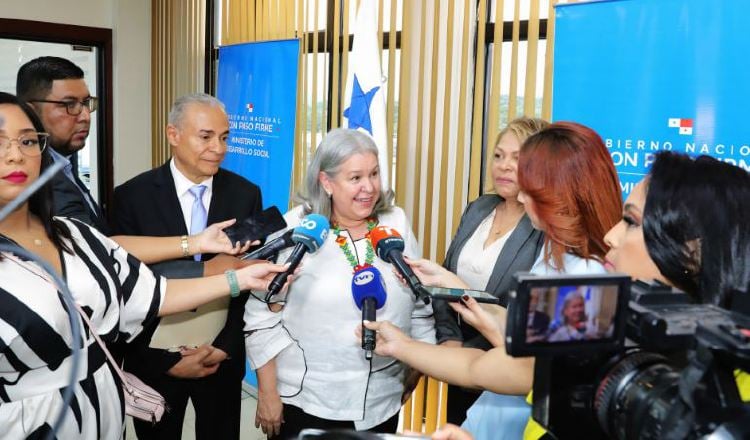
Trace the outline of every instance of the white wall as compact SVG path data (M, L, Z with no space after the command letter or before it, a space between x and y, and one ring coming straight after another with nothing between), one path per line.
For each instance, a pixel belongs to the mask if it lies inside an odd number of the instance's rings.
M114 136L115 140L114 157L114 174L115 186L142 172L152 168L151 139L151 0L114 0L113 15L113 52L114 99L116 106L114 114Z
M139 173L151 168L151 125L150 121L151 95L150 79L151 9L150 0L1 0L0 5L0 16L7 18L52 22L113 29L113 83L114 103L113 120L114 184L118 185Z

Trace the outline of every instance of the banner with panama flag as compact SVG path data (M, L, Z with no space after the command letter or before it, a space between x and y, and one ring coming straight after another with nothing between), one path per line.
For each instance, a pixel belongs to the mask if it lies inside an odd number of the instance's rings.
M241 175L261 187L264 208L276 205L283 213L288 207L294 147L294 137L296 122L296 104L298 65L300 43L298 39L252 42L219 47L217 98L224 103L229 120L230 132L227 142L227 153L221 167ZM257 389L257 378L248 363L245 380L248 384Z
M291 40L263 41L223 46L219 48L217 98L224 103L229 120L230 132L227 142L227 153L221 167L241 175L261 187L264 208L275 205L283 212L288 208L293 157L296 120L297 75L300 44L298 39Z
M344 127L355 129L365 132L373 138L379 150L379 162L381 179L385 188L390 188L390 183L388 179L390 166L387 162L387 141L385 95L387 90L384 86L381 65L381 56L377 36L377 21L376 1L360 1L355 23L352 49L349 59L349 66L344 97Z
M750 40L747 36L747 17L750 13L750 2L731 0L610 0L556 5L555 24L553 98L553 119L578 121L595 129L602 137L612 157L620 177L622 191L625 196L644 177L657 151L670 150L696 155L708 155L750 171L750 126L747 122L747 104L750 99L750 83L747 79L750 60Z

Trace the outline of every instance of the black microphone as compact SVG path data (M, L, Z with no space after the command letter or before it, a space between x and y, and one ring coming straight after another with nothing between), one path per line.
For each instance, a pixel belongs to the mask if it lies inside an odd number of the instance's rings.
M294 232L294 229L289 229L282 235L270 241L261 247L240 257L241 260L248 260L252 259L265 260L270 258L278 252L294 245L295 244L292 240L292 236Z
M385 286L382 276L379 270L371 265L355 272L352 281L352 290L353 298L357 306L362 312L362 321L376 322L376 310L382 308L386 301L387 297ZM367 328L362 324L362 347L365 351L365 358L371 360L376 344L376 338L375 331Z
M266 300L268 300L280 291L287 279L295 270L307 252L313 253L317 251L323 244L329 232L329 223L325 216L318 214L310 214L301 220L300 225L293 229L291 239L296 245L286 262L289 266L286 271L277 274L269 285L269 289L266 295Z
M396 230L386 226L379 226L370 231L370 239L378 257L392 264L403 277L417 298L422 300L426 304L430 304L430 295L424 288L422 284L409 265L403 259L403 251L405 248L404 240Z

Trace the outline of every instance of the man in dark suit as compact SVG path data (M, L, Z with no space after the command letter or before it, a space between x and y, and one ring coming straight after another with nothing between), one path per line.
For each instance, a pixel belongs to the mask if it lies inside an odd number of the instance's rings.
M539 292L533 291L530 293L529 310L527 321L527 343L545 341L547 337L549 329L550 319L549 315L543 312L538 310L539 298Z
M216 98L203 94L183 96L176 100L170 112L166 133L173 153L172 159L160 167L137 176L115 189L114 227L117 234L164 236L192 234L209 224L232 218L243 219L262 211L260 188L240 176L219 168L226 152L226 141L229 131L228 120L222 104ZM225 326L210 345L174 352L149 347L156 325L149 328L127 349L124 367L162 393L171 409L158 424L135 421L136 432L139 438L180 439L187 399L191 400L196 412L196 439L217 438L226 439L239 438L241 384L245 369L243 326L244 305L247 295L231 299ZM193 262L191 257L182 262L189 265ZM205 275L209 275L210 269L207 263Z
M66 166L53 180L54 205L53 210L54 215L76 218L94 227L103 233L108 234L108 225L101 209L79 177L76 153L84 147L89 133L92 113L97 109L97 98L90 95L82 69L67 59L47 56L34 59L21 66L17 74L16 91L18 98L32 105L42 121L45 128L50 135L51 155L55 162L61 162Z

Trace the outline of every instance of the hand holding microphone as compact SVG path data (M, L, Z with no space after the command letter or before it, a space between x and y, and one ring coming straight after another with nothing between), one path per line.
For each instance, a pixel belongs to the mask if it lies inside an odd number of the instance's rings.
M378 269L372 266L368 266L355 272L352 281L352 290L353 298L357 306L362 312L362 347L365 351L365 359L371 359L376 345L376 338L375 331L367 328L363 325L365 321L374 322L376 319L376 310L382 308L386 301L387 295L381 273Z
M278 252L294 245L296 243L291 239L295 229L290 229L280 236L268 242L261 247L251 252L244 254L239 258L243 260L251 260L255 259L260 260L265 260L270 258Z
M409 265L404 261L403 252L405 248L404 240L396 230L386 226L378 226L370 232L370 239L378 257L387 262L391 263L405 280L418 299L420 299L426 304L430 304L430 296L424 289L422 284Z
M357 326L355 330L357 337L363 337L363 328L375 332L377 344L374 352L379 355L393 357L399 360L404 350L408 350L409 343L414 341L411 337L407 335L398 327L389 321L363 321L362 326Z
M237 286L240 291L253 290L262 291L268 289L271 282L286 272L292 273L295 271L290 271L286 266L269 262L262 262L257 264L249 264L241 268L234 271L236 278ZM285 283L289 275L284 278Z
M322 246L329 233L329 222L325 217L319 214L308 214L293 231L291 239L295 246L291 254L285 264L289 265L285 271L277 274L271 282L266 297L266 301L269 301L272 296L279 293L289 276L294 272L304 256L306 252L314 253Z

